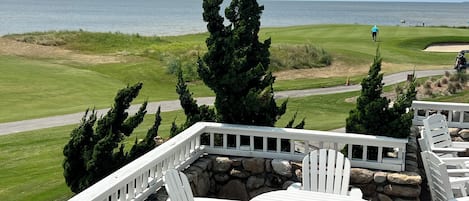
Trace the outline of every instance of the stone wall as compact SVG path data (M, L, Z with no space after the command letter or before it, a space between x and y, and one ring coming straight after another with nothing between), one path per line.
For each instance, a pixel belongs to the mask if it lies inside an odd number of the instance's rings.
M301 163L277 159L249 158L214 156L205 156L194 163L184 171L190 181L194 196L205 197L212 197L232 199L246 201L253 197L262 193L281 189L285 189L291 184L295 182L301 182ZM410 172L399 173L377 172L369 170L357 168L352 168L350 185L361 188L364 198L375 201L418 201L421 190L420 184L422 180L419 174Z

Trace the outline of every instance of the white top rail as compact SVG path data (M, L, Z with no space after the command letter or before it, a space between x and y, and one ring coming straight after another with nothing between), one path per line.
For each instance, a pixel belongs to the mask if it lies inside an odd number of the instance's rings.
M163 186L162 176L168 168L184 169L204 154L272 158L301 161L304 155L313 149L328 148L339 150L348 145L346 156L350 159L352 167L360 167L385 170L400 171L405 170L405 151L407 139L397 139L388 137L309 130L239 125L215 123L199 122L146 154L125 166L70 199L72 201L116 201L143 200ZM362 153L356 153L359 147L363 149ZM375 158L369 158L370 153L374 153ZM391 149L392 156L387 155Z
M469 104L465 103L440 102L439 102L421 101L413 101L412 108L414 111L413 125L423 126L423 120L429 116L436 113L445 115L447 119L448 125L449 127L458 128L469 128Z

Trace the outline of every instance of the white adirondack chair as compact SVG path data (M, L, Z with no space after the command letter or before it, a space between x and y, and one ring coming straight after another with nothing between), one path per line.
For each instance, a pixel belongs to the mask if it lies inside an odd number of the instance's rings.
M440 114L434 114L423 120L424 128L422 132L422 138L419 139L419 143L421 147L422 151L426 150L434 152L441 156L445 155L449 155L453 157L457 157L457 152L466 152L466 149L469 148L469 142L453 142L449 133L447 121L445 116Z
M448 173L447 165L434 152L425 151L421 153L422 159L424 166L428 182L429 187L433 201L455 201L453 200L462 201L469 201L469 197L467 197L466 189L466 185L469 181L469 177L450 177ZM452 189L458 189L463 197L455 198ZM466 172L469 171L468 169L465 169ZM460 171L465 170L463 169L459 169Z
M221 201L226 200L224 201L228 201L230 200L211 198L194 197L188 180L185 174L181 172L174 169L168 169L165 174L163 179L166 187L166 190L169 196L168 200L173 201Z
M287 189L299 189L329 193L346 195L349 194L354 197L362 197L362 193L360 189L353 189L351 193L348 191L349 185L351 164L348 158L345 158L343 154L331 149L319 149L311 152L304 157L302 163L302 177L303 179L302 186L297 182Z

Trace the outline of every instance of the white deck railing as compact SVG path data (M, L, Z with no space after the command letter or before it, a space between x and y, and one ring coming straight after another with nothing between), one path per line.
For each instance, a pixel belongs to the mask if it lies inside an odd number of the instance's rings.
M445 115L447 118L448 126L456 128L469 128L469 104L461 103L441 102L419 101L413 101L412 105L412 109L414 109L413 125L423 126L423 120L430 115L437 113Z
M348 157L351 161L352 167L360 167L385 170L401 171L405 170L405 155L407 139L398 139L378 136L320 131L252 126L199 122L146 154L118 170L69 200L76 201L113 201L144 200L163 185L162 177L164 172L169 168L184 169L202 155L207 154L285 159L290 160L301 161L305 153L314 148L321 148L326 147L340 150L344 145L348 145ZM377 147L378 158L371 160L367 158L369 147ZM353 158L352 154L358 146L364 150L359 158ZM383 153L386 148L393 149L396 153L395 157L388 157Z

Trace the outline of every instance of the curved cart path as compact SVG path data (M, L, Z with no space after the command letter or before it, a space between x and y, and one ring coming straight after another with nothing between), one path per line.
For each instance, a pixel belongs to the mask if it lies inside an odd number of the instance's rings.
M0 123L0 135L4 135L21 132L67 125L79 123L85 112L80 112L78 113L55 116L35 119L18 121L14 122ZM334 87L297 90L275 92L275 98L300 97L324 94L342 93L345 92L357 91L361 89L361 85L352 85L348 86L338 86ZM147 114L154 114L159 106L161 106L161 112L180 110L181 107L178 100L152 102L147 105ZM386 85L390 85L405 81L407 79L407 75L412 73L412 71L407 71L405 72L401 72L384 76L383 81ZM447 70L427 70L425 71L416 71L416 77L425 77L439 75L443 75ZM201 97L196 99L198 104L213 105L215 97ZM136 113L141 104L137 104L130 107L128 111L131 114ZM109 108L105 109L97 110L98 117L107 112Z

